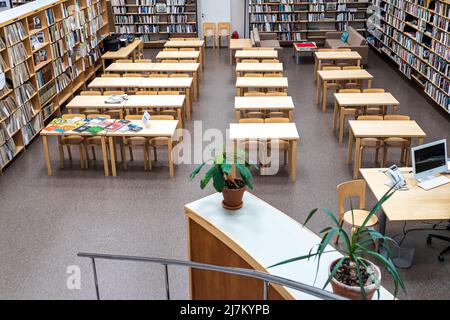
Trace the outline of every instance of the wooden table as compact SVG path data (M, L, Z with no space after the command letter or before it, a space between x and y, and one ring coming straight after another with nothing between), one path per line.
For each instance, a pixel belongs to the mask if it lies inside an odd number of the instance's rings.
M323 70L317 71L318 77L319 77L318 82L316 96L316 104L322 102L322 111L326 112L327 92L327 83L331 81L342 81L357 80L361 81L366 80L368 81L367 87L370 88L372 84L373 77L370 73L363 69L359 70ZM322 96L321 94L321 90L323 91ZM320 101L321 96L323 100Z
M326 60L330 60L334 61L339 60L354 60L357 66L361 66L360 65L362 58L359 53L355 51L343 52L337 51L327 52L323 52L317 51L319 52L314 52L315 62L315 66L314 73L316 80L317 78L317 71L322 69L322 61Z
M450 183L433 189L427 190L418 187L417 182L412 173L412 168L399 168L406 180L409 190L395 192L393 196L382 205L383 213L379 218L380 224L380 232L385 235L386 217L391 221L409 221L450 220ZM383 183L389 178L377 168L374 169L360 169L361 175L366 181L370 189L378 200L391 188Z
M358 151L360 147L362 138L386 138L390 137L413 138L418 138L418 143L423 144L426 134L418 125L415 121L411 120L403 121L364 121L350 120L349 125L348 163L351 164L352 160L353 139L355 139L355 158L353 174L355 180L358 176L358 171L360 167L360 159Z
M198 73L200 65L199 63L114 63L107 67L105 71L113 73L115 72L124 73L183 73L191 75L194 80L193 85L194 97L198 98Z
M135 39L132 43L129 44L125 47L120 48L118 51L109 51L105 53L101 56L103 65L103 70L107 69L106 68L105 65L105 60L109 60L126 59L131 58L134 62L136 59L136 52L139 48L143 41L139 39Z
M201 53L200 51L161 51L157 54L156 58L158 62L159 61L166 59L187 60L195 60L201 62ZM199 71L202 72L203 68L201 63L200 62L200 66Z
M203 40L196 40L176 41L172 41L168 40L164 45L164 47L169 48L195 48L200 52L200 56L201 70L202 71L204 67L205 61L205 41Z
M110 154L111 162L111 168L112 176L117 176L116 167L116 156L115 143L114 138L117 137L123 138L124 137L144 137L148 138L155 137L168 137L168 151L169 173L170 177L174 177L174 167L172 149L173 151L173 142L178 124L178 120L149 120L148 126L146 128L141 120L134 120L130 122L142 127L144 128L138 132L126 131L128 132L115 132L107 133L106 135L109 139ZM125 152L124 148L121 149L122 153ZM123 153L121 157L124 157Z
M277 50L237 50L235 54L236 62L239 63L241 59L256 59L260 60L265 59L278 59L278 54Z
M230 39L229 50L229 60L231 65L233 61L233 51L240 50L247 48L251 48L252 46L252 44L251 39Z
M188 120L190 119L191 107L191 98L190 89L193 82L193 78L143 78L145 77L118 78L96 77L88 86L88 88L103 90L106 88L112 88L121 89L125 88L134 89L151 89L174 88L184 90L186 97L186 116Z
M395 107L399 105L399 102L395 99L391 93L384 92L386 93L334 93L335 101L333 117L333 131L337 130L336 129L337 117L338 110L340 107L339 130L339 143L343 143L344 127L344 118L345 118L343 110L346 108L360 108L374 106L390 106Z
M238 63L236 67L236 71L237 77L242 76L246 72L259 73L270 72L274 73L275 72L283 72L283 64L281 63Z
M241 118L241 112L260 110L273 111L284 110L288 111L289 118L292 123L293 121L294 104L291 96L284 97L282 96L278 97L276 96L272 97L269 96L265 97L235 97L235 103L234 107L236 111L236 122Z
M288 77L268 77L264 78L258 77L238 77L236 83L237 92L237 96L243 96L243 89L252 88L269 89L267 88L277 89L281 89L287 92L288 88Z
M317 259L307 259L271 268L269 266L296 256L307 255L311 248L315 248L322 239L306 227L266 202L247 191L243 196L243 208L232 212L223 208L221 202L223 198L218 192L185 205L189 260L202 263L207 263L229 267L253 269L289 279L322 289L328 277L328 268L332 261L343 257L330 245L325 248L328 253L323 256L317 269ZM192 268L190 272L190 300L263 300L263 283L259 280L217 272L206 271ZM268 290L268 299L299 300L307 300L320 299L307 293L281 286L270 284ZM380 299L392 300L393 296L384 288L380 286ZM332 292L331 283L324 290ZM376 293L372 299L377 299Z
M235 147L239 141L252 140L287 140L290 145L289 157L288 165L290 170L291 180L296 181L297 146L298 141L300 138L295 123L232 123L230 126L230 133L229 131L230 140L234 141Z

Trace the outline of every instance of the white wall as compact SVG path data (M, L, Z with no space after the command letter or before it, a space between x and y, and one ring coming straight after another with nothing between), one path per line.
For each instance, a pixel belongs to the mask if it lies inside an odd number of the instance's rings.
M199 30L200 36L203 36L202 32L202 28L203 22L213 22L217 24L219 22L227 22L231 21L231 7L230 0L200 0L198 3L198 7L199 13L198 11L199 21Z
M246 12L245 3L247 2L244 0L231 0L231 26L232 32L236 30L239 34L240 39L241 38L245 38L245 28L244 24Z

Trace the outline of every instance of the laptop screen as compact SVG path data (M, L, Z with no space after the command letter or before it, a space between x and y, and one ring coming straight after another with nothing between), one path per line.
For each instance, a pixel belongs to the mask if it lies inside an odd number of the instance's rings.
M415 164L415 170L416 174L436 168L443 166L446 166L447 162L446 154L445 149L445 144L443 141L442 143L436 144L419 150L415 150L414 154Z

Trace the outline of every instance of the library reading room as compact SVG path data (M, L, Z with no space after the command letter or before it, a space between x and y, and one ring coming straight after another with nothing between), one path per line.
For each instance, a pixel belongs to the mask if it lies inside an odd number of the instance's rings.
M450 0L0 0L0 300L256 300L254 312L269 312L270 300L393 300L450 300ZM192 305L175 313L197 315L204 311Z

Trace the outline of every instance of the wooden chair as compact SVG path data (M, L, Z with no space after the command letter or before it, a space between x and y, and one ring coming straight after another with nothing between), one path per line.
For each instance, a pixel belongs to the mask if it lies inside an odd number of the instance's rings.
M364 114L367 114L384 115L382 116L386 115L387 111L387 106L365 106L364 109ZM384 89L380 88L369 88L367 89L363 89L362 93L384 93L385 91Z
M142 148L144 156L144 170L148 170L152 168L151 160L149 156L149 142L148 138L142 137L123 137L121 147L121 154L123 166L124 170L127 170L128 166L128 162L126 156L125 148L128 148L130 156L130 161L134 161L133 148ZM143 115L128 115L124 118L127 120L141 120Z
M100 136L94 136L92 137L86 137L85 140L86 150L86 154L88 154L89 150L89 148L91 148L93 157L93 160L97 160L95 150L96 147L100 147L100 149L102 145ZM111 116L107 114L91 114L89 117L94 119L100 117L108 119L111 119ZM107 150L109 149L109 145L107 143L106 146ZM109 152L106 153L109 154Z
M328 82L326 85L327 90L333 90L337 91L341 89L342 87L339 81L331 81L333 82ZM323 65L322 70L343 70L339 67L335 66L324 66ZM327 98L326 96L325 99Z
M158 113L162 115L166 115L171 116L174 118L177 118L177 112L175 109L171 109L163 108ZM166 90L161 90L163 91L158 91L158 95L180 95L180 92L178 91ZM182 119L178 119L176 120L180 120Z
M266 94L266 96L288 96L287 92L272 91L268 91Z
M164 48L163 51L169 52L178 51L179 51L178 48Z
M216 47L216 27L214 22L204 22L203 25L203 37L206 43L207 36L208 37L212 37L212 42L214 50Z
M255 59L245 59L241 60L241 63L259 63L259 60Z
M169 77L172 78L189 78L190 76L190 75L183 73L173 73L175 74L170 74Z
M260 62L265 63L279 63L279 60L277 59L264 59Z
M123 109L109 109L105 111L105 114L109 115L113 118L116 118L123 119ZM121 90L112 90L110 91L105 91L104 94L106 96L116 95L120 95L125 94L125 92Z
M243 118L239 120L239 123L264 123L264 119L258 118Z
M160 73L151 73L150 75L149 73L147 77L152 78L165 78L169 77L168 74Z
M334 51L341 52L350 52L352 51L351 48L337 48L335 49L334 50Z
M171 59L164 59L160 62L163 63L179 63L179 60Z
M288 158L288 154L290 150L290 146L289 141L285 140L281 140L277 139L278 140L270 140L268 143L268 148L271 152L275 148L272 146L276 145L277 146L279 151L283 151L284 159L284 163L286 166ZM283 117L269 117L271 118L267 118L263 121L266 123L289 123L289 118Z
M281 72L275 72L271 73L264 73L264 77L283 77L283 73Z
M120 74L110 73L106 74L101 74L101 77L108 78L120 78L121 76Z
M123 78L136 78L144 77L144 74L140 73L125 73L124 75L123 73ZM126 93L131 95L136 93L136 90L132 90L131 88L126 90Z
M155 137L149 139L149 146L152 147L154 156L154 160L157 161L157 148L168 147L169 138L165 137ZM174 120L175 118L174 116L170 115L154 115L153 117L152 115L152 120Z
M86 151L85 144L85 138L81 136L75 135L68 135L66 136L58 137L58 144L60 159L60 167L64 169L64 145L66 148L69 156L69 160L72 161L72 157L71 148L73 146L78 146L80 155L80 164L82 169L88 168L88 164ZM61 119L72 119L78 117L85 119L85 114L63 114Z
M344 222L352 227L352 233L356 233L363 224L370 212L365 209L366 203L366 182L362 179L342 183L337 186L338 200L338 218L340 223ZM359 208L347 211L345 207L346 200L350 200L353 201L356 196L359 202L359 206L355 206L353 202L352 203L352 207ZM375 227L378 223L378 219L376 215L372 215L368 222L366 223L365 228ZM375 241L375 251L377 251L378 243L379 242ZM337 244L339 240L338 235L335 239L335 243Z
M357 164L358 168L361 168L362 161L363 157L363 153L364 149L375 149L375 163L378 167L380 165L378 160L379 152L380 149L383 148L384 144L383 139L375 138L371 138L367 137L369 138L362 138L360 147L357 151L359 154L359 163ZM369 115L362 115L357 118L358 121L366 121L383 120L383 116Z
M198 60L194 59L181 59L180 58L179 63L198 63Z
M333 62L335 61L322 61L321 64L322 68L326 66L335 66L337 65ZM335 49L327 48L320 48L316 50L319 52L333 52L334 50Z
M87 109L81 108L80 107L79 112L82 113L87 116L88 115L98 113L100 112L99 109ZM81 91L80 94L82 96L100 96L103 94L99 91ZM68 113L72 113L73 110L72 109L68 109Z
M359 108L355 108L347 107L343 108L343 112L341 113L342 108L335 105L334 113L333 118L333 131L336 131L337 128L339 131L342 125L342 130L344 130L345 121L345 117L348 116L353 116L356 120L358 116L360 111ZM341 89L337 92L340 93L361 93L361 90L357 89Z
M136 60L135 63L152 63L152 59L139 59L141 60Z
M263 77L263 74L259 73L248 73L244 74L244 77Z
M137 61L140 59L143 59L144 57L144 41L143 41L139 44L138 49L138 53L136 62Z
M343 83L343 87L349 89L362 89L363 86L361 81L353 81L349 80L351 81L344 81ZM363 69L359 66L342 66L342 70L358 70Z
M189 48L183 47L185 48L180 48L179 51L189 52L196 51L196 49L194 48Z
M261 167L266 166L268 162L267 158L267 146L266 142L261 141L257 140L246 140L244 143L244 150L248 152L249 151L255 150L257 153L259 162ZM264 120L261 118L243 118L239 120L239 123L264 123ZM248 153L245 157L250 156ZM245 160L249 160L251 159L247 159Z
M144 90L146 91L138 91L137 90L136 95L156 95L159 93L156 91L148 91Z
M390 137L384 139L383 154L383 158L382 162L381 167L385 167L386 163L387 156L387 152L389 148L401 148L401 154L400 161L403 165L408 166L409 164L409 153L408 151L411 146L411 138ZM385 115L384 118L385 121L399 120L404 121L410 120L410 117L405 115Z
M229 22L220 22L217 24L218 36L218 47L221 48L221 37L225 37L227 41L227 47L229 47L231 34L231 26Z
M133 60L129 59L118 59L114 61L117 63L133 63Z
M257 91L249 91L244 93L244 97L251 97L262 96L266 96L266 93Z

